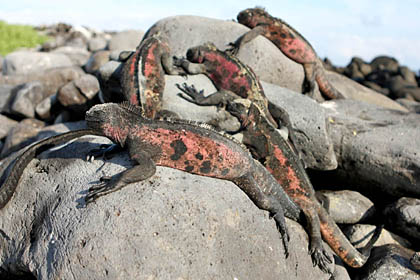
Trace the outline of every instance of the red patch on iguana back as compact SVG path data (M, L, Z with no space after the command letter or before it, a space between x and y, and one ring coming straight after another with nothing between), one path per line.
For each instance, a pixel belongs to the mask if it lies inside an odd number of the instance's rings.
M136 130L136 137L139 137L143 141L160 148L162 152L159 158L155 159L156 165L166 166L186 171L190 173L219 178L235 178L239 173L248 168L249 164L249 158L242 153L234 150L222 142L212 139L209 137L199 135L190 131L184 130L177 131L169 129L161 128L152 129L144 126Z
M205 56L206 60L210 62L215 65L215 69L211 71L208 76L214 82L215 86L219 89L225 89L234 92L244 98L247 98L251 89L249 80L248 76L242 73L243 70L235 61L226 59L224 56L217 52L206 52L204 56Z

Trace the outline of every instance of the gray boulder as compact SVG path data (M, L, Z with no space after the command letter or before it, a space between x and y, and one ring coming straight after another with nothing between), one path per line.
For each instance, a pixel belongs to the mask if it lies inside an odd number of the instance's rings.
M420 241L420 199L411 198L407 197L402 197L392 204L387 206L384 211L385 219L390 228L392 228L396 232L413 239Z
M374 231L376 226L367 224L354 224L356 225L351 225L343 227L343 232L351 243L358 249L361 249L365 247L370 239ZM380 246L388 244L395 244L409 249L412 245L408 240L396 234L391 232L386 229L383 229L378 239L374 245L376 246Z
M354 224L366 221L375 213L375 208L373 202L359 193L354 191L345 190L341 191L317 191L316 194L317 197L321 202L324 208L325 208L336 223L345 224Z
M1 139L5 138L12 128L13 129L18 123L18 122L5 116L1 114L0 115L0 125L1 123L0 130L0 139Z
M78 66L82 66L86 64L90 56L90 52L86 50L86 48L75 47L69 46L64 46L56 49L51 52L52 53L59 53L67 55L71 60L73 64Z
M330 118L329 133L333 142L339 166L336 174L345 182L366 192L374 193L376 195L384 193L396 197L407 196L420 197L420 146L419 137L420 115L382 108L353 100L336 100L322 103Z
M407 249L397 245L390 244L377 247L372 250L370 259L360 271L357 280L391 279L395 279L416 280L420 279L420 269L416 269L410 262L410 259L414 252L414 251Z
M49 96L55 94L60 87L69 82L81 76L85 72L79 67L74 66L70 67L63 67L53 68L29 74L16 75L8 76L0 76L0 84L7 85L18 85L30 82L37 81L41 82L43 85L45 93ZM0 85L0 94L2 91ZM0 100L1 103L1 97Z
M43 71L49 68L62 67L70 66L75 65L68 56L64 54L60 53L34 52L28 51L17 51L9 54L5 56L3 64L3 75L29 74L28 73Z
M126 30L124 31L118 32L112 36L108 43L108 49L112 51L115 50L123 51L124 50L130 51L131 50L135 50L137 46L138 46L144 35L144 31L140 30Z
M226 279L329 279L329 275L313 266L308 250L308 238L301 225L287 219L290 235L290 256L285 259L281 240L273 220L268 219L268 213L260 210L231 182L193 175L168 168L158 167L156 175L140 183L132 184L117 192L110 194L87 206L83 199L88 188L97 183L101 176L115 174L132 165L126 154L120 154L105 164L101 159L90 162L84 160L86 153L105 141L96 137L84 137L60 149L43 153L40 159L32 161L25 172L15 194L7 206L1 210L0 225L3 235L0 262L4 269L13 275L24 272L39 279L145 279L150 278L171 279L184 278L201 279L205 278Z
M110 55L110 51L104 50L100 51L98 51L91 55L84 68L87 73L95 73L99 68L105 64L110 60L109 55Z
M13 85L1 84L0 82L0 112L4 112L7 111L8 107L8 106L13 95L13 90L14 86ZM1 75L0 78L1 80Z
M107 41L103 36L99 36L97 37L91 38L88 43L88 49L92 52L98 51L101 50L105 50L107 46Z
M29 144L36 140L35 136L37 135L41 128L46 124L39 120L35 119L25 119L10 130L7 136L2 150L0 156L1 159Z
M16 88L16 93L14 97L13 101L10 106L6 111L11 114L16 115L20 117L35 118L35 109L36 105L40 103L46 96L43 86L40 82L36 81L34 82L30 82L22 85Z

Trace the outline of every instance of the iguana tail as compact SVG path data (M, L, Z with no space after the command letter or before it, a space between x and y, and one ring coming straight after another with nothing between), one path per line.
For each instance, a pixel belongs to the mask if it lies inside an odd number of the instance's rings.
M39 154L44 151L54 146L62 144L70 140L86 135L102 135L98 130L86 129L69 132L53 136L42 140L32 145L24 151L21 155L17 157L8 176L5 180L4 184L0 188L0 209L6 206L6 205L13 195L16 189L24 170L31 160Z
M321 224L321 233L324 239L338 256L348 265L352 267L357 268L362 267L366 262L370 256L370 252L374 244L378 239L382 231L383 226L378 226L375 231L372 237L366 246L359 251L354 247L342 232L323 207L320 207L318 211Z
M319 89L324 95L330 99L344 99L345 97L344 95L333 86L331 84L326 75L327 75L321 61L318 58L317 64L321 64L317 68L316 74L315 75L315 79L318 83Z

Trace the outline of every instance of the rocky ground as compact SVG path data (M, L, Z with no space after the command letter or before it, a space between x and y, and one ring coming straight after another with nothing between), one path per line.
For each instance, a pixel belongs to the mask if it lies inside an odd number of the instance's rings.
M84 161L86 153L108 140L94 136L82 138L64 147L43 153L27 167L14 197L0 213L1 278L22 279L315 279L329 279L327 275L312 265L308 250L308 237L303 227L288 219L291 238L290 256L285 259L281 242L273 220L268 220L268 214L259 210L233 183L198 176L167 168L159 168L155 176L98 200L95 204L84 207L83 197L87 189L103 175L112 175L131 165L125 152L109 160ZM377 224L384 223L385 228L365 266L360 269L349 269L336 257L332 265L336 279L420 279L420 269L409 262L410 257L420 248L420 92L418 76L393 58L381 56L368 63L356 57L344 68L334 67L327 59L328 78L348 99L318 102L301 94L304 76L302 67L287 58L265 38L259 37L241 50L238 57L253 68L262 81L266 94L271 101L287 110L296 133L298 147L302 152L319 199L350 240L357 247L363 247ZM84 127L84 112L99 102L121 102L118 55L123 50L134 50L144 35L142 31L136 30L110 33L62 24L37 28L54 39L36 49L16 51L0 59L0 152L2 181L7 174L4 170L19 153L14 153L32 142L55 134ZM167 36L173 55L184 56L188 48L210 40L222 49L248 29L234 22L191 16L180 16L160 20L144 36L159 32ZM180 117L215 124L222 128L238 127L238 121L221 109L196 106L179 97L176 83L187 82L208 93L216 91L209 79L202 75L187 77L167 76L163 108L177 113Z

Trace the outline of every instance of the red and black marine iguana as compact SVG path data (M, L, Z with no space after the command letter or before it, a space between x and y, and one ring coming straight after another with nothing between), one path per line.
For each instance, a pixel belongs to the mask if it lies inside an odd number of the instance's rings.
M181 67L189 74L204 74L212 81L218 91L205 97L201 94L195 96L196 103L200 105L225 105L232 96L238 98L245 98L251 101L260 108L261 113L263 114L272 126L277 128L279 125L283 128L287 128L289 134L290 146L299 154L294 145L296 141L295 137L288 114L284 109L272 104L266 97L262 85L253 70L234 56L220 50L212 43L208 43L187 49L187 58L177 58L173 61L175 65ZM183 91L188 90L188 86L184 83L182 86L177 84L178 88ZM191 87L195 90L194 86Z
M257 37L258 35L262 35L271 41L280 49L282 53L292 60L302 65L304 69L306 81L309 87L308 93L312 97L314 96L315 82L318 83L319 89L327 98L332 99L345 98L345 96L332 86L328 80L322 63L310 43L297 31L281 19L273 17L262 8L250 8L240 12L237 17L238 22L252 29L247 32L230 45L233 47L227 51L233 54L237 54L239 50L243 45Z
M128 184L146 180L155 174L156 166L165 166L181 170L190 173L232 181L261 209L269 211L274 218L281 235L287 257L289 236L285 222L283 208L287 216L295 220L299 219L300 211L269 172L257 161L253 159L248 150L235 140L212 129L208 125L178 120L155 120L144 118L140 107L128 104L118 104L108 103L92 107L86 114L86 119L89 129L70 132L45 139L28 148L16 161L0 190L0 209L6 206L15 191L25 167L38 153L55 145L64 143L80 136L93 134L107 137L122 146L127 146L130 157L136 165L110 178L104 177L101 184L91 187L85 199L86 203L91 203L101 196L117 191Z
M330 258L323 247L321 235L337 255L347 264L352 267L362 267L367 260L373 245L379 237L382 227L378 227L368 244L363 248L362 253L355 249L315 197L315 192L301 160L293 149L265 117L260 108L247 99L239 99L230 93L222 92L216 94L224 96L216 97L213 100L224 100L226 104L226 110L238 118L242 126L243 142L250 150L254 158L258 159L276 179L290 197L301 209L306 217L310 239L310 248L309 252L312 256L314 266L317 265L325 272L332 274L328 267L328 263L332 263ZM184 86L179 88L190 97L190 101L200 105L202 98L202 92L198 92L195 87Z
M165 87L165 74L172 75L183 75L186 73L181 69L177 69L173 64L173 60L169 46L164 37L157 34L145 39L140 43L135 52L122 52L119 59L124 62L120 80L123 94L125 100L134 105L141 106L144 117L153 119L162 114L166 116L170 112L161 112L163 91Z

